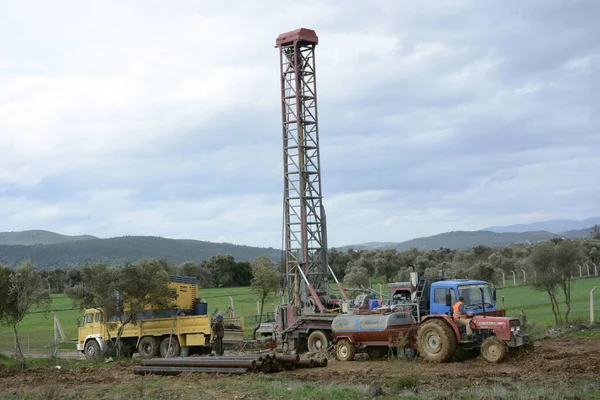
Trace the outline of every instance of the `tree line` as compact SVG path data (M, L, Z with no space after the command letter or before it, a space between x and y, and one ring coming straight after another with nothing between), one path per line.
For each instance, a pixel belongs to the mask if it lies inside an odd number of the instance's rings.
M79 268L67 271L62 270L58 271L36 270L30 261L26 261L14 269L0 264L0 326L11 326L14 332L15 346L15 355L22 369L26 366L19 340L19 326L25 316L36 306L43 312L48 312L51 304L50 288L61 288L79 309L94 308L102 308L105 321L118 327L117 336L110 342L115 344L114 353L119 356L132 351L122 346L121 336L127 323L136 324L149 303L159 310L171 308L176 292L168 287L169 274L177 273L191 275L198 274L211 275L218 270L222 274L218 279L204 280L204 284L235 285L250 286L261 305L261 313L267 298L279 289L280 272L267 254L256 258L251 262L234 263L232 256L215 256L202 265L187 262L175 268L164 260L149 259L114 267L103 264L89 264Z
M251 261L236 261L232 255L219 254L203 261L189 261L176 265L165 259L155 260L160 268L168 274L191 276L197 278L199 286L203 288L250 286L252 278ZM101 263L93 263L73 268L66 268L44 269L40 271L41 276L46 280L47 288L51 293L63 293L68 289L81 284L85 277L85 267L92 265L103 265L108 268L109 265ZM136 263L127 262L113 268L131 265ZM148 260L142 260L137 263L142 263Z
M446 248L424 251L413 248L400 252L394 249L381 249L357 251L350 249L344 253L333 248L329 254L329 261L338 278L343 280L346 287L368 287L373 277L378 277L386 282L399 281L408 281L410 272L414 270L425 278L464 278L484 280L496 285L503 284L503 275L511 277L513 273L539 290L544 291L548 294L556 324L569 323L568 318L571 306L571 280L579 275L579 266L589 264L600 271L600 229L595 225L589 238L577 239L565 239L557 238L536 243L516 244L500 247L477 246L467 250L453 250ZM565 311L563 316L559 299L562 295Z
M81 307L113 308L113 314L123 324L135 321L136 315L125 315L113 297L118 293L139 300L140 307L160 298L170 298L165 290L169 274L195 276L202 288L218 287L249 286L262 304L281 284L280 274L284 267L273 263L268 256L259 257L252 261L236 261L232 255L217 255L201 262L185 262L176 266L163 259L142 260L136 263L125 263L118 268L100 264L91 264L72 269L36 270L30 261L25 261L15 268L0 265L0 325L13 327L18 359L23 359L18 340L18 328L25 315L35 306L46 310L50 303L50 293L66 293ZM596 225L589 238L572 240L562 239L500 247L477 246L468 250L453 250L445 248L424 251L413 248L400 252L394 249L382 249L357 251L350 249L345 252L333 248L329 253L329 261L333 270L346 287L369 287L373 278L387 282L408 280L410 270L415 270L425 277L463 278L480 279L499 285L503 274L519 273L526 276L536 289L546 292L557 324L569 323L572 278L578 275L578 265L589 263L600 268L600 230Z

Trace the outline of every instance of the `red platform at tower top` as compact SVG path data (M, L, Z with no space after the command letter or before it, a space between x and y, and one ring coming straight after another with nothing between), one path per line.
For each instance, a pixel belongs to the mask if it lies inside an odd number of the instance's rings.
M314 30L303 28L301 28L296 30L280 34L276 40L276 46L284 45L288 45L292 43L297 40L304 42L315 44L318 44L318 38Z

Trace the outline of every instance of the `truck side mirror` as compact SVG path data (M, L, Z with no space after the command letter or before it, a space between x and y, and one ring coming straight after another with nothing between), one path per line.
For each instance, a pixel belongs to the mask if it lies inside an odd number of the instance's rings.
M451 292L449 291L445 296L445 305L449 307L453 306L452 305L451 303L452 301Z

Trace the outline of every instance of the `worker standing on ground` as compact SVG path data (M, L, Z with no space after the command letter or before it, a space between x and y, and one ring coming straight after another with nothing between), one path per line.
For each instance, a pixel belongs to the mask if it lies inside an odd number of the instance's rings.
M212 339L214 343L215 347L215 352L217 356L223 356L224 352L223 347L223 341L224 333L223 318L221 314L217 314L216 322L212 325Z
M472 337L472 330L470 324L470 319L469 319L463 302L465 297L459 296L458 301L454 304L453 309L453 318L455 322L459 325L465 326L467 335L468 338Z

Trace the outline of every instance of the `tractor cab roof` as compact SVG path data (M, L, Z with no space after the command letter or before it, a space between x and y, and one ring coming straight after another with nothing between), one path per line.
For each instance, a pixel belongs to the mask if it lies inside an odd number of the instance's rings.
M437 281L431 284L437 287L442 287L447 288L460 286L471 285L488 285L488 282L479 280L459 279L454 279L450 280Z

